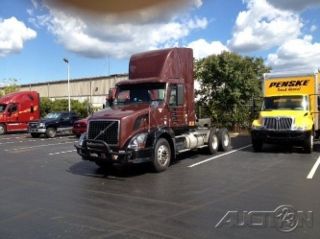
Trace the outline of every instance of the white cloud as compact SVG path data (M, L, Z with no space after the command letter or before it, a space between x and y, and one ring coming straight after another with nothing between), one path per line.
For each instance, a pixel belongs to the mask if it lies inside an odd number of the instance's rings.
M273 47L281 44L285 41L296 38L300 35L300 31L303 25L302 21L298 15L290 11L286 11L277 9L271 5L265 0L246 0L247 6L247 11L241 11L238 15L235 25L232 39L228 41L228 47L232 50L239 52L246 52L269 49Z
M194 57L197 59L200 59L206 57L210 55L216 55L221 53L224 51L229 51L228 48L219 41L216 41L208 42L204 39L198 39L198 40L191 42L187 45L187 47L192 48L194 53Z
M320 6L320 4L319 0L268 0L272 5L278 8L285 9L293 10L298 11L304 10L304 9L316 6Z
M311 71L320 68L320 42L313 42L312 36L308 35L301 39L293 39L286 42L279 47L276 52L268 55L267 64L272 67L274 71L283 70L307 70Z
M317 26L316 25L312 25L310 28L310 32L315 32L317 30Z
M12 53L16 53L20 52L23 48L24 46L24 42L28 40L34 39L37 35L36 31L30 28L26 27L26 25L22 22L13 17L10 18L2 20L0 18L0 57L4 57L5 56Z
M175 16L176 11L166 12L161 18L153 16L160 16L161 10L153 8L138 12L134 18L127 16L121 19L117 16L111 14L103 15L88 15L78 11L72 10L65 11L55 7L49 6L49 14L45 14L37 17L36 22L41 26L45 26L50 32L56 36L58 42L64 46L67 50L89 57L101 57L110 56L120 58L128 57L133 53L146 50L159 48L165 46L167 47L180 45L180 42L194 30L207 28L208 22L206 18L182 16ZM196 0L188 0L189 5L192 1L193 6L201 6L202 1ZM157 12L156 14L151 14Z

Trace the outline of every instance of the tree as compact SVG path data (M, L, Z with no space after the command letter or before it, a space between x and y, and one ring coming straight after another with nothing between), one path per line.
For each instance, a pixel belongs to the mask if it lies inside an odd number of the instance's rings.
M51 112L66 111L68 111L68 101L67 99L63 99L55 100L53 101L45 97L42 97L40 103L41 101L41 107L40 105L41 112L41 116L45 116L47 114ZM71 105L72 111L77 113L80 117L85 117L92 112L90 112L91 107L89 102L88 101L80 102L77 100L71 100Z
M20 88L17 84L17 79L11 78L3 80L3 82L2 82L4 86L0 91L0 96L1 96L11 93L19 91L19 87Z
M251 120L251 103L253 98L261 96L261 81L263 74L270 71L270 68L266 67L262 58L244 57L234 53L224 52L219 55L213 55L195 62L195 76L200 84L200 89L196 93L198 96L199 100L198 104L206 109L215 124L219 126L224 126L229 128L242 127L249 127Z

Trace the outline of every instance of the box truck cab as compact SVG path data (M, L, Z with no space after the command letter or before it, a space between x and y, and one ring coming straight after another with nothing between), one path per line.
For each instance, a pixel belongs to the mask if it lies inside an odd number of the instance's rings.
M131 57L129 65L129 80L118 82L116 85L115 98L110 107L94 114L88 121L87 133L81 135L79 141L75 146L82 159L93 161L100 166L130 162L134 163L151 162L157 172L165 170L177 154L187 151L207 147L210 153L214 153L219 149L226 150L230 149L230 138L227 130L210 127L210 122L202 126L196 124L193 70L193 54L192 49L184 48L171 48L136 54Z
M262 107L259 118L253 121L251 133L253 147L255 151L260 151L264 143L269 143L273 144L280 143L286 143L292 145L298 145L303 147L306 152L311 153L313 149L314 138L319 136L319 84L319 72L314 73L289 73L265 74L263 82L263 91L264 95Z
M30 121L39 120L40 116L40 112L39 101L40 101L38 92L33 91L25 91L21 92L17 92L6 95L0 98L0 135L9 132L28 131L28 124Z

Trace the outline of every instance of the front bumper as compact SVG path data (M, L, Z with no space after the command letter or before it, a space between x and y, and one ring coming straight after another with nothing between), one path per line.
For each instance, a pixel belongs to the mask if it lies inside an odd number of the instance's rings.
M78 154L82 157L83 160L87 160L96 162L97 161L101 161L113 163L139 163L151 161L153 153L153 148L147 148L140 150L136 150L138 151L128 149L124 150L113 150L108 144L103 141L99 140L84 140L84 141L81 147L78 143L74 145L76 149Z
M269 143L288 143L286 142L294 143L298 143L296 144L302 143L306 140L307 140L310 135L310 131L299 131L287 130L283 131L267 130L259 130L253 129L255 130L251 130L251 135L253 140L258 140L262 142Z
M29 128L28 131L30 133L42 133L40 134L45 133L46 133L46 129L44 128Z

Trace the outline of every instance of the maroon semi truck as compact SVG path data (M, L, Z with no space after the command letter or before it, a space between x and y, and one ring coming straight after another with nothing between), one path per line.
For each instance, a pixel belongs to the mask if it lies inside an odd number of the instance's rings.
M210 121L199 125L204 120L197 120L195 112L195 104L193 70L193 53L191 48L171 48L169 49L157 50L133 55L130 60L129 67L129 80L118 82L116 86L115 98L110 108L98 112L89 118L87 132L80 137L79 142L75 144L78 153L85 160L93 161L98 165L103 167L115 163L137 163L150 161L158 172L166 170L170 163L179 153L206 147L211 154L216 153L218 149L225 150L230 149L230 138L227 130L211 127Z
M28 129L28 123L32 121L40 120L40 98L38 93L34 91L22 91L20 92L11 93L0 98L0 135L8 132L27 131Z

